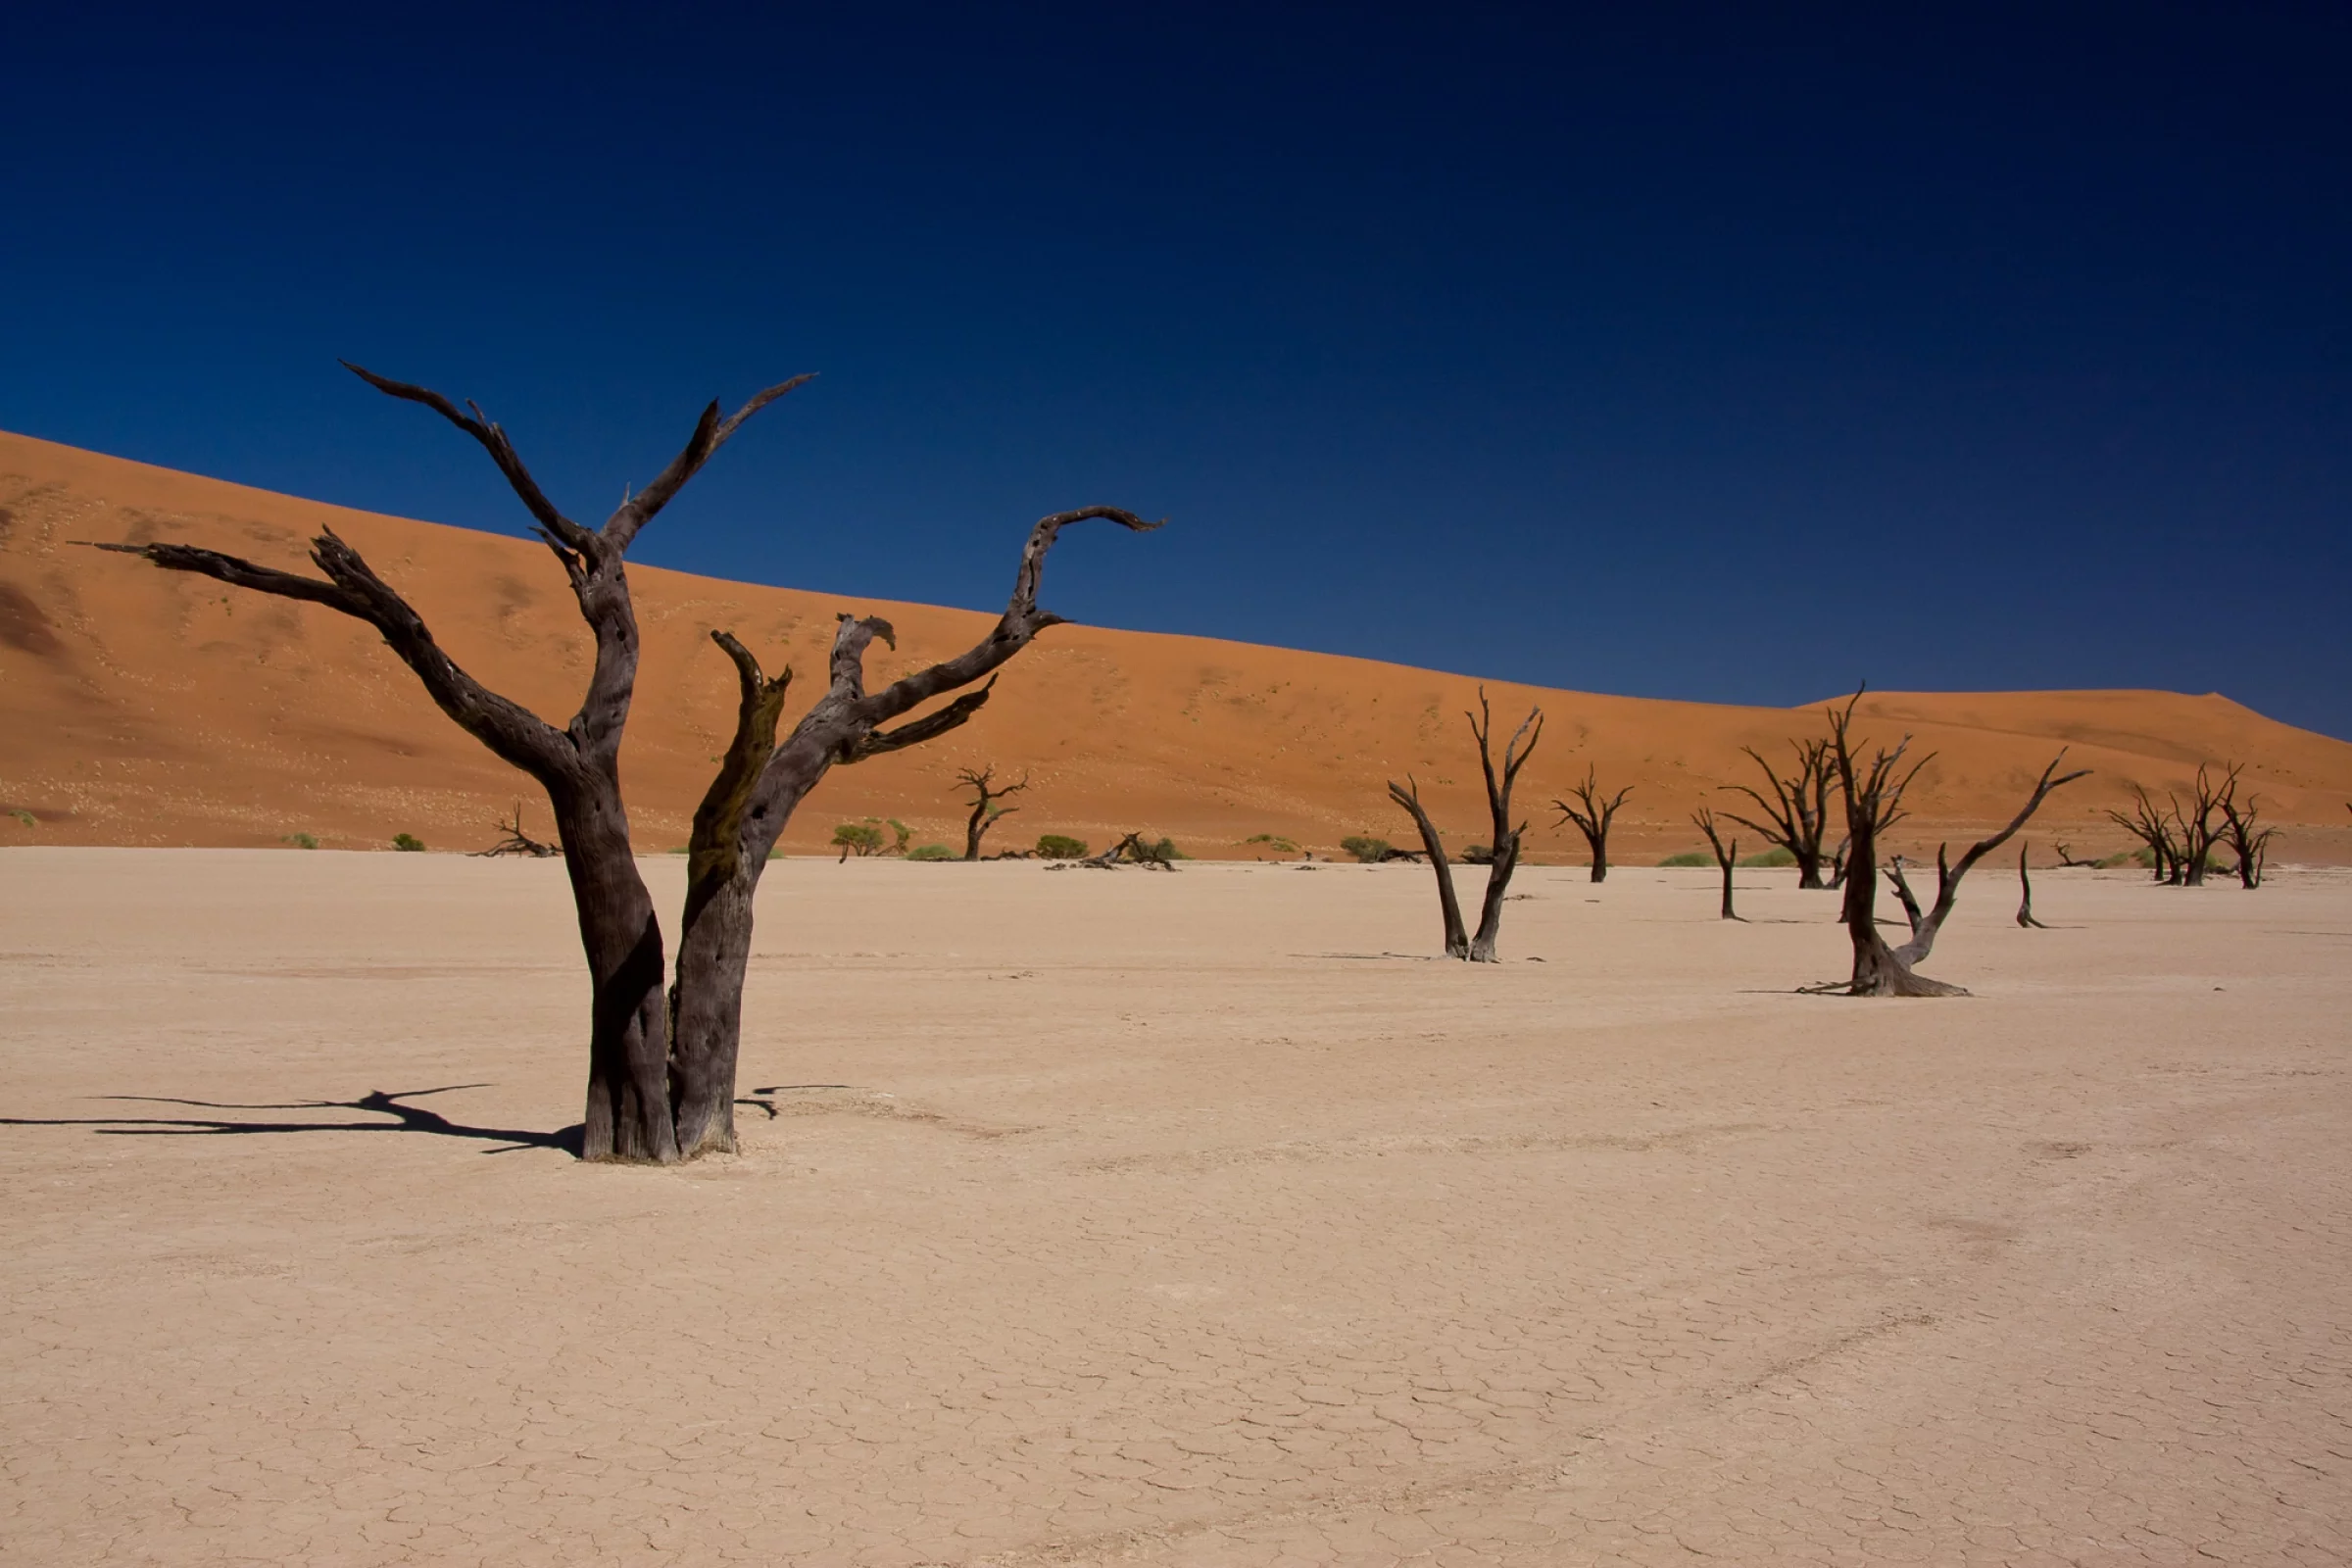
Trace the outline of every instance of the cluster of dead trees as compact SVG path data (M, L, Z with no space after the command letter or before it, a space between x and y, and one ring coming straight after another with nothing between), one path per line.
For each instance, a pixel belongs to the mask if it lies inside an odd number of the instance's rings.
M1140 533L1158 525L1121 509L1096 505L1040 518L1024 542L1005 612L972 648L869 691L863 659L875 640L895 647L895 629L882 618L840 615L819 694L787 735L778 735L792 669L768 676L752 651L724 629L711 637L735 667L739 703L734 734L694 818L674 969L631 844L617 762L638 674L641 641L624 558L637 536L751 416L810 379L801 376L761 391L731 415L707 406L678 455L596 528L574 521L546 496L502 428L472 405L349 366L380 393L428 408L480 445L522 504L569 585L596 651L579 710L560 727L479 682L443 650L417 612L343 539L325 530L311 545L317 576L282 570L199 547L160 543L104 544L162 567L332 610L372 625L449 717L546 790L572 890L592 989L582 1156L592 1160L669 1162L735 1148L734 1110L742 1002L758 883L794 810L831 768L920 744L962 726L989 699L988 678L1059 619L1036 603L1047 556L1063 528L1098 518ZM510 830L514 853L538 853L520 829L519 813Z
M2142 844L2157 883L2174 886L2203 886L2217 849L2225 849L2235 858L2234 870L2246 890L2260 887L2275 828L2261 826L2256 798L2249 792L2239 800L2243 763L2227 763L2221 779L2213 779L2207 766L2200 765L2186 800L2168 790L2165 805L2159 806L2144 787L2133 784L2133 803L2129 810L2108 810L2107 817Z

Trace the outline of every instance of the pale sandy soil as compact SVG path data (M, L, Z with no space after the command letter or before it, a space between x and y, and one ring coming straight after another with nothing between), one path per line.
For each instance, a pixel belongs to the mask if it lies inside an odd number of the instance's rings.
M426 856L17 849L0 855L0 1148L7 1183L0 1556L12 1563L1278 1564L2343 1562L2352 1555L2352 876L2301 871L2256 894L2050 872L2036 888L2049 932L2017 931L2009 877L1976 881L1931 970L1979 991L1971 1001L1862 1004L1788 993L1841 967L1829 899L1751 872L1750 926L1717 923L1709 873L1623 869L1597 892L1564 869L1525 872L1496 968L1421 961L1436 924L1423 870L1190 866L1178 874L796 861L769 878L750 999L745 1155L671 1171L582 1167L545 1142L577 1115L582 988L558 866ZM407 1132L366 1097L458 1086L406 1103L449 1122Z

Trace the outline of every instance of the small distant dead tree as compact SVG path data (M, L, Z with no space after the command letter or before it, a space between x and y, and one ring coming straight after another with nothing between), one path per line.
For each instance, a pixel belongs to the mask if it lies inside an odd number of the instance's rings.
M1727 844L1721 836L1716 816L1711 809L1702 807L1692 814L1691 820L1698 826L1708 841L1721 873L1721 894L1720 918L1727 920L1743 920L1734 910L1734 875L1739 842L1735 836Z
M1541 709L1534 709L1506 743L1499 773L1492 747L1492 711L1482 686L1479 693L1479 713L1465 713L1479 748L1493 829L1488 879L1477 935L1466 935L1449 863L1439 833L1419 799L1416 781L1409 775L1405 785L1388 782L1390 797L1411 814L1437 880L1447 957L1494 963L1506 889L1518 862L1526 823L1511 824L1511 796L1517 778L1540 739L1543 721Z
M1094 868L1112 869L1124 863L1172 872L1176 869L1174 862L1178 857L1172 840L1164 837L1156 841L1146 841L1139 832L1130 832L1102 854L1091 858L1063 861L1060 865L1076 865Z
M1026 772L1016 781L1001 788L993 787L993 763L980 769L962 768L956 774L959 786L973 792L970 814L967 820L966 845L962 858L967 861L980 860L982 838L1001 816L1014 813L1020 808L1001 806L997 803L1029 787L1029 778Z
M530 838L521 830L522 804L517 800L510 819L496 823L503 836L488 849L472 853L477 858L495 858L507 856L525 856L535 858L552 858L561 853L557 847Z
M1788 851L1797 864L1799 890L1824 888L1821 872L1824 839L1829 813L1829 797L1834 780L1828 740L1789 741L1797 757L1797 767L1784 776L1754 747L1741 748L1764 773L1771 798L1744 784L1728 787L1753 801L1765 819L1761 821L1727 812L1727 818L1759 834L1768 842Z
M2076 858L2072 855L2070 846L2063 842L2055 844L2059 866L2063 868L2097 868L2099 862L2095 859L2084 859Z
M2087 774L2088 769L2058 775L2064 750L2043 770L2028 802L2001 831L1973 845L1954 864L1941 845L1937 854L1938 882L1935 905L1923 914L1902 874L1899 858L1889 866L1889 877L1913 926L1910 941L1891 948L1877 928L1877 845L1886 830L1903 817L1902 796L1933 755L1905 765L1909 735L1891 750L1878 749L1867 764L1857 760L1849 723L1861 692L1840 709L1829 710L1832 757L1846 816L1849 847L1847 885L1841 914L1852 946L1853 967L1848 982L1833 988L1849 995L1921 997L1964 995L1963 989L1917 974L1914 967L1928 958L1939 930L1955 906L1958 887L1971 868L2017 833L2053 790Z
M1611 796L1604 795L1597 786L1595 768L1589 764L1587 778L1570 789L1578 804L1556 799L1552 803L1565 820L1573 823L1588 841L1591 854L1590 880L1594 883L1604 882L1608 868L1606 849L1609 830L1614 816L1635 786L1628 785Z
M2183 861L2182 886L2203 886L2214 847L2222 841L2226 825L2220 808L2225 789L2235 783L2238 769L2231 767L2222 781L2212 779L2208 767L2200 763L2186 803L2176 802L2173 810Z
M1157 526L1117 508L1090 507L1044 517L1029 532L1005 612L973 648L869 693L862 660L875 639L896 646L887 620L841 615L829 658L829 684L782 745L775 738L791 670L766 678L753 654L723 629L711 637L736 665L740 696L736 732L694 817L675 972L666 988L662 934L632 850L619 782L619 756L642 648L625 574L625 555L638 534L754 414L810 379L805 375L759 392L731 416L709 405L677 457L595 529L571 520L547 498L499 425L430 390L348 367L380 393L428 408L480 444L506 478L563 569L597 648L581 708L562 729L483 685L449 658L414 608L330 529L314 540L310 558L322 577L287 572L197 547L160 543L104 545L156 565L330 609L371 624L452 720L547 790L568 873L593 988L582 1152L586 1159L667 1163L735 1146L733 1114L742 1000L758 882L792 812L832 766L913 746L960 726L987 701L990 686L969 691L1061 618L1036 607L1044 561L1061 528L1098 517L1139 532ZM925 702L958 691L946 705L909 719Z
M2015 919L2020 927L2034 929L2047 929L2034 914L2032 905L2033 897L2028 864L2030 845L2021 842L2019 860L2019 876L2021 891L2021 903Z
M2109 819L2140 842L2149 854L2155 882L2177 885L2180 877L2181 854L2175 841L2170 818L2153 802L2144 787L2134 783L2132 808L2129 812L2110 808L2106 813Z
M2267 861L2268 849L2278 829L2260 825L2256 799L2250 792L2242 804L2237 799L2239 767L2231 766L2221 800L2227 840L2237 860L2237 870L2243 889L2252 890L2261 885Z

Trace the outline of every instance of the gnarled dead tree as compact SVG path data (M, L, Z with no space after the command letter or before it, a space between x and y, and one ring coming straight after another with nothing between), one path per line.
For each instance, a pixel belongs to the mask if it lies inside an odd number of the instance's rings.
M1507 887L1519 859L1526 823L1511 824L1511 799L1515 782L1540 738L1543 720L1541 709L1534 709L1506 743L1498 771L1492 746L1492 710L1482 686L1479 693L1479 712L1464 714L1479 745L1493 831L1486 861L1489 873L1477 934L1466 935L1448 860L1437 830L1420 801L1416 781L1409 775L1403 787L1392 781L1387 786L1392 799L1411 814L1438 882L1446 956L1475 962L1494 962Z
M981 842L984 835L1003 815L1015 813L1020 808L1001 806L997 803L1029 787L1029 778L1026 772L1016 781L1001 788L993 786L994 768L992 764L979 769L960 768L956 775L959 786L973 791L971 809L967 822L964 861L978 861L981 858Z
M2044 768L2028 802L2001 831L1974 844L1955 864L1939 844L1937 891L1934 905L1923 914L1902 876L1898 858L1888 871L1913 927L1910 941L1890 948L1877 927L1877 846L1884 833L1903 816L1902 796L1931 757L1903 765L1911 738L1907 736L1890 751L1880 748L1866 765L1856 759L1849 724L1860 692L1841 709L1830 709L1832 758L1845 812L1849 845L1847 881L1841 914L1852 947L1853 966L1849 981L1837 989L1855 996L1945 996L1966 994L1963 989L1917 974L1914 967L1930 956L1937 933L1955 906L1958 886L1971 868L2016 834L2053 790L2087 774L2088 769L2058 775L2064 751Z
M829 686L781 747L774 740L790 671L768 680L750 652L724 631L712 635L736 665L741 693L736 733L695 817L674 980L665 994L662 933L632 853L617 761L636 678L641 646L623 561L638 534L752 415L809 379L802 376L758 393L731 416L708 406L679 455L596 529L574 522L547 499L500 426L429 390L350 368L380 392L429 408L482 445L533 518L536 532L561 564L597 649L581 708L562 729L482 685L444 654L416 611L331 530L314 540L311 558L322 579L278 570L207 550L172 544L107 545L164 567L334 610L372 624L452 719L543 786L554 810L591 977L590 1063L582 1150L586 1159L667 1162L734 1146L732 1113L741 1000L757 881L793 809L832 765L913 745L961 725L988 698L985 686L893 729L882 728L925 703L986 677L1059 618L1038 611L1035 597L1045 558L1060 528L1083 518L1104 517L1139 531L1156 526L1118 509L1095 507L1044 518L1028 536L1008 609L989 635L969 651L868 694L861 660L873 639L892 640L887 621L843 617L832 649Z
M2171 821L2163 809L2157 808L2145 789L2136 783L2132 786L2134 800L2130 812L2109 808L2105 814L2120 827L2142 843L2150 856L2154 881L2177 885L2180 877L2180 852L2175 841Z
M2175 801L2172 808L2181 854L2181 886L2203 886L2213 849L2222 840L2225 820L2220 809L2225 790L2235 783L2239 768L2230 767L2222 781L2211 779L2208 767L2200 763L2186 803Z
M1720 918L1727 920L1743 920L1734 909L1734 877L1738 846L1736 836L1727 844L1721 836L1716 816L1711 809L1702 807L1692 814L1691 820L1698 826L1709 842L1721 874L1721 894Z
M1798 889L1822 889L1823 843L1829 815L1829 796L1834 782L1829 740L1789 741L1799 765L1790 773L1783 776L1752 747L1741 748L1762 770L1772 795L1770 799L1747 785L1728 786L1735 792L1749 796L1766 819L1759 821L1727 812L1726 819L1749 828L1770 843L1788 851L1798 868Z
M1587 778L1570 789L1578 804L1556 799L1552 803L1565 820L1573 823L1588 841L1591 854L1590 880L1594 883L1604 882L1607 872L1607 837L1614 816L1635 786L1625 786L1612 796L1604 795L1597 786L1595 768L1589 763Z
M2276 835L2276 828L2260 826L2256 798L2250 792L2242 804L2237 799L2239 767L2231 765L2220 803L2224 816L2227 841L2237 859L2236 869L2243 888L2250 890L2260 887L2267 861L2268 847Z

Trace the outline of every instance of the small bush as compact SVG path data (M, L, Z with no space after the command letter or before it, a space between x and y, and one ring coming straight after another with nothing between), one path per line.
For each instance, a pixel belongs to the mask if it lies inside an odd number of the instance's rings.
M392 841L392 846L396 851L416 853L424 851L426 847L423 842L413 834L404 832L396 835Z
M907 825L896 818L889 818L888 824L895 834L895 841L885 853L903 856L907 855L912 832Z
M37 825L37 819L31 811L21 808L11 810L8 814L21 824L28 827Z
M1375 837L1360 835L1352 835L1342 839L1340 848L1361 863L1377 863L1393 848L1388 841Z
M284 836L280 841L289 846L305 850L318 850L319 841L313 835L307 832L296 832Z
M884 838L879 825L871 823L844 823L835 828L831 841L832 846L863 858L879 854L883 848Z
M906 852L906 859L917 861L960 860L960 854L947 846L938 844L924 844Z
M1738 862L1741 867L1754 868L1784 867L1795 864L1795 856L1785 847L1777 846L1769 851L1743 858Z
M1192 858L1175 846L1172 839L1164 837L1149 847L1149 853L1152 858L1162 861L1182 860Z
M2094 862L2093 868L2104 869L2112 869L2134 865L2147 865L2153 862L2141 858L2147 852L2122 852L2102 858Z
M1036 853L1040 858L1048 859L1076 859L1086 857L1088 846L1085 841L1063 835L1048 833L1040 836L1036 845Z
M1277 854L1298 853L1298 846L1288 838L1268 833L1260 833L1243 841L1245 846L1264 845Z
M1712 855L1704 852L1690 851L1668 856L1657 862L1660 867L1713 867L1718 863Z

